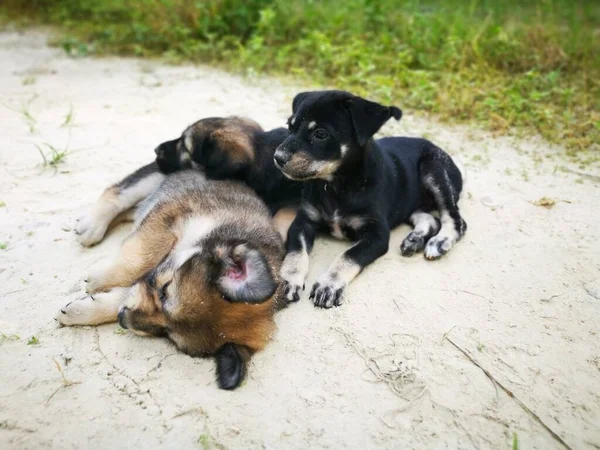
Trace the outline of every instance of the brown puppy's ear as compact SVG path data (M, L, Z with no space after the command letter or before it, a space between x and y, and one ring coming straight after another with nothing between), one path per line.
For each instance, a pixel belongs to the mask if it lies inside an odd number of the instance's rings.
M292 105L292 112L295 114L301 103L307 98L312 95L316 93L318 93L318 91L306 91L308 92L303 92L299 93L294 97Z
M268 262L264 256L260 251L250 248L244 244L240 244L228 252L228 254L221 255L221 271L217 283L221 291L229 301L233 302L256 303L261 303L269 299L275 292L277 285L271 272Z
M220 348L215 354L217 375L217 381L220 389L232 390L238 387L245 378L247 370L247 365L251 356L251 352L247 347L231 343L227 343Z
M360 145L364 146L369 139L384 125L390 117L394 117L397 121L401 118L402 114L401 110L396 107L386 107L377 103L358 97L356 97L344 101L344 105L351 115L356 135Z

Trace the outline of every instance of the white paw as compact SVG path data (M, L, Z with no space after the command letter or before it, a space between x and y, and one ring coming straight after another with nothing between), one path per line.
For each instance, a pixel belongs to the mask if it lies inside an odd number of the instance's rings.
M109 265L105 263L97 266L89 273L85 279L86 287L86 293L91 294L104 290L107 280L107 274Z
M282 283L284 295L284 299L288 302L295 302L299 301L301 295L305 288L304 284L306 276L306 272L301 260L297 254L291 254L285 257L281 270Z
M432 260L440 258L444 255L452 248L454 244L454 240L449 237L437 235L431 238L426 244L424 253L426 259Z
M313 285L310 295L310 299L312 299L316 307L320 307L328 309L334 306L339 306L342 304L344 292L347 286L347 285L337 274L326 273L317 280Z
M110 223L110 221L106 215L97 214L97 210L93 209L78 219L75 228L75 232L77 236L77 240L84 246L89 247L101 241L105 234Z
M62 325L68 326L77 325L95 325L108 322L116 321L119 308L127 296L128 289L117 288L105 293L101 293L91 296L86 296L80 299L70 302L58 311L55 317L58 322Z

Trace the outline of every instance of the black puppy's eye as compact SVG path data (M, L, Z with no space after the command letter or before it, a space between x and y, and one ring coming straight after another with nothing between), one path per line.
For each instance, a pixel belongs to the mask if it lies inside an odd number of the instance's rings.
M162 304L163 303L166 301L168 295L167 290L170 284L171 284L171 280L163 285L160 291L159 298Z
M313 135L316 139L322 140L326 139L329 135L324 129L320 128L318 129L316 129Z

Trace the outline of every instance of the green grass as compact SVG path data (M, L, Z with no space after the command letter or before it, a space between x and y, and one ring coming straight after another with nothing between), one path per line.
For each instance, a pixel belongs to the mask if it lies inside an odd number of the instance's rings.
M379 0L287 0L207 0L203 1L173 0L5 0L0 10L5 19L21 22L55 24L65 31L57 43L73 56L112 53L142 56L165 56L171 59L218 64L232 70L291 75L311 82L344 89L404 108L429 112L442 120L454 122L475 122L494 132L537 132L550 141L564 145L571 155L581 155L582 150L597 149L600 136L600 2L581 0Z
M41 156L43 160L43 166L50 166L55 167L60 164L64 162L66 157L68 153L68 149L59 149L55 147L48 143L42 143L50 152L46 153L39 144L34 144Z

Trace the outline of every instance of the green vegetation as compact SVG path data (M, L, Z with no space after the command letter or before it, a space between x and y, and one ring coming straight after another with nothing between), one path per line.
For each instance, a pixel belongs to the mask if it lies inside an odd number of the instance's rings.
M49 149L49 153L46 154L40 145L34 144L41 156L43 160L43 166L51 166L55 167L64 161L68 153L68 149L59 149L55 147L48 143L43 143L44 146Z
M32 336L28 339L27 344L28 345L36 345L40 344L40 342L37 337L33 336Z
M474 121L495 132L504 133L510 130L537 131L548 140L565 145L573 156L584 149L597 148L600 136L600 2L581 0L462 0L246 0L96 0L4 0L0 14L13 21L58 24L65 33L57 43L73 56L84 56L90 53L118 53L222 64L229 69L291 75L318 83L348 90L403 107L431 112L444 121Z

